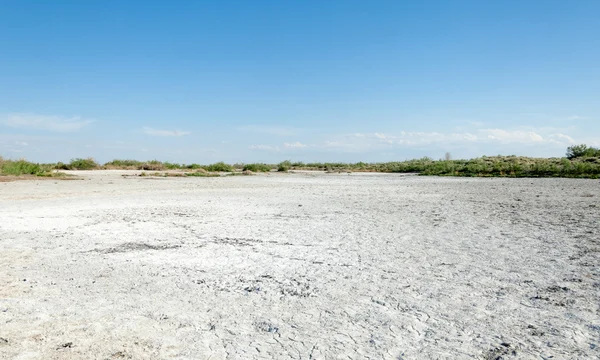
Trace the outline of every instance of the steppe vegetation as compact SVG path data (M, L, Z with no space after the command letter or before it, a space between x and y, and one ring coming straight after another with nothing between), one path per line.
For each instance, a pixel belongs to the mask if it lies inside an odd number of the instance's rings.
M270 165L262 163L254 163L252 164L248 164L244 165L243 170L243 171L262 172L269 172L275 167L272 165Z
M29 162L23 159L17 160L8 160L0 157L0 176L6 176L21 177L25 176L46 177L66 177L65 173L55 171L55 165L51 164L41 164Z
M107 169L137 170L157 172L164 171L177 171L182 172L181 176L193 176L204 177L221 172L233 173L242 171L247 174L273 171L286 172L296 170L309 170L333 172L374 172L397 173L416 173L422 175L484 177L563 177L600 178L600 149L583 145L576 145L568 148L564 158L535 158L516 156L487 156L466 160L451 160L448 153L444 159L437 160L427 157L405 161L378 163L367 163L363 162L351 163L334 162L316 163L293 162L289 160L276 164L257 163L232 165L220 162L207 165L193 164L182 164L152 160L148 161L126 160L113 160L102 165L91 158L75 158L68 163L44 164L33 163L25 160L7 160L0 158L0 175L11 175L56 176L56 170L84 170ZM162 175L165 176L176 176L173 174Z

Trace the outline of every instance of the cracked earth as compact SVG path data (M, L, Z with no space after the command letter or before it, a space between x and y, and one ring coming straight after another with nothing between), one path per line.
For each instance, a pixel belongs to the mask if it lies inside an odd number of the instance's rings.
M127 176L118 171L77 172L84 181L23 181L0 183L0 359L421 359L600 358L600 181L571 179L460 179L378 174L334 174L306 173L210 178L159 178Z

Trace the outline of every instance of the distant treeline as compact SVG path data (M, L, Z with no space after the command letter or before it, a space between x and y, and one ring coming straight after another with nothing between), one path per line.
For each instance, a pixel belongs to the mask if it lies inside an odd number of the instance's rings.
M428 157L406 161L377 163L309 163L286 161L276 164L255 163L251 164L228 164L221 162L207 165L195 164L182 164L158 161L114 160L101 165L92 159L73 159L69 163L43 164L32 163L25 160L5 160L0 157L0 175L27 175L48 176L59 170L129 169L130 170L157 171L177 170L187 172L234 172L238 171L257 172L304 170L317 170L331 172L376 172L399 173L417 173L423 175L451 176L500 177L563 177L600 178L600 149L583 145L568 147L565 158L536 158L512 156L488 156L467 160L434 160Z

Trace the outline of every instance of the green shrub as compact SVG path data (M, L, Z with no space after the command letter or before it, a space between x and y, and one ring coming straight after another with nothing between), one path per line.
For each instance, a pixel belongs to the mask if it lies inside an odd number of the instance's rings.
M242 170L244 171L261 172L270 172L272 168L272 166L262 163L254 163L252 164L245 164Z
M231 172L235 170L233 166L232 166L223 162L218 162L207 166L203 166L204 169L211 172Z
M277 170L280 172L285 172L289 171L292 166L292 163L288 160L287 160L278 164L278 166Z
M25 175L37 175L42 174L48 170L43 168L38 164L29 162L25 160L12 161L8 160L4 160L1 164L0 173L4 175L12 175L16 176Z
M83 158L75 158L77 159L72 159L68 166L69 170L86 170L97 169L99 166L95 161L93 158L81 159Z
M571 160L582 157L600 157L600 149L588 146L584 144L574 145L567 148L566 157Z
M70 170L69 164L66 164L62 162L59 162L54 165L54 169L61 170Z
M126 160L116 159L111 161L104 164L103 167L108 168L130 169L141 169L143 163L139 161L135 160Z
M164 165L165 168L170 170L181 169L183 166L179 164L175 163L165 162Z

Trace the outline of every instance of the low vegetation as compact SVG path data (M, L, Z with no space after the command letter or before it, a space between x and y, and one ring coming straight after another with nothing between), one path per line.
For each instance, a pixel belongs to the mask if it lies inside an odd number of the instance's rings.
M291 169L292 165L291 161L287 160L284 161L278 164L277 169L278 172L287 172Z
M307 164L293 163L289 170L317 170L331 172L360 172L417 173L421 175L451 176L488 177L492 176L501 177L573 177L600 178L600 157L589 157L577 158L570 160L566 158L535 158L511 156L499 156L485 157L467 160L434 160L430 158L424 158L399 162L373 163L311 163Z
M262 163L254 163L252 164L246 164L242 169L243 171L260 172L270 172L273 168L273 166Z
M197 177L220 177L221 175L217 173L212 173L204 171L196 171L198 172L193 172L185 173L186 176Z
M18 160L14 161L10 160L0 160L0 173L3 175L11 175L15 176L28 175L37 175L42 174L46 172L51 169L45 169L39 164L29 162L25 160Z
M134 160L128 160L116 159L111 161L104 164L103 168L106 169L118 169L139 170L143 170L142 168L144 163L140 161Z
M203 167L206 170L210 172L230 172L235 171L235 169L232 165L226 164L223 162L219 162Z
M399 162L373 163L342 163L338 162L312 163L294 162L287 160L275 165L260 163L230 165L223 162L208 165L192 164L188 165L154 160L144 162L133 160L116 160L100 165L90 158L84 159L72 159L70 163L40 164L29 162L25 160L7 160L0 158L0 175L14 175L57 176L53 170L129 169L158 172L170 171L159 176L190 176L203 177L220 176L215 173L252 174L259 172L269 172L274 169L280 172L295 170L317 170L331 173L358 172L417 173L421 175L487 177L565 177L600 178L600 149L583 145L577 145L568 147L565 158L536 158L512 156L487 156L466 160L452 160L448 153L444 159L436 160L427 157Z
M54 167L55 169L64 170L90 170L99 169L100 165L92 158L83 159L81 158L71 159L70 163L66 164L61 162L57 163Z
M0 176L15 176L22 177L20 176L53 177L62 178L67 176L63 173L54 171L55 164L40 164L27 161L23 159L17 160L7 160L0 157Z
M566 155L567 159L572 160L572 159L590 157L600 157L600 149L588 146L584 144L579 144L581 145L576 145L568 147Z

